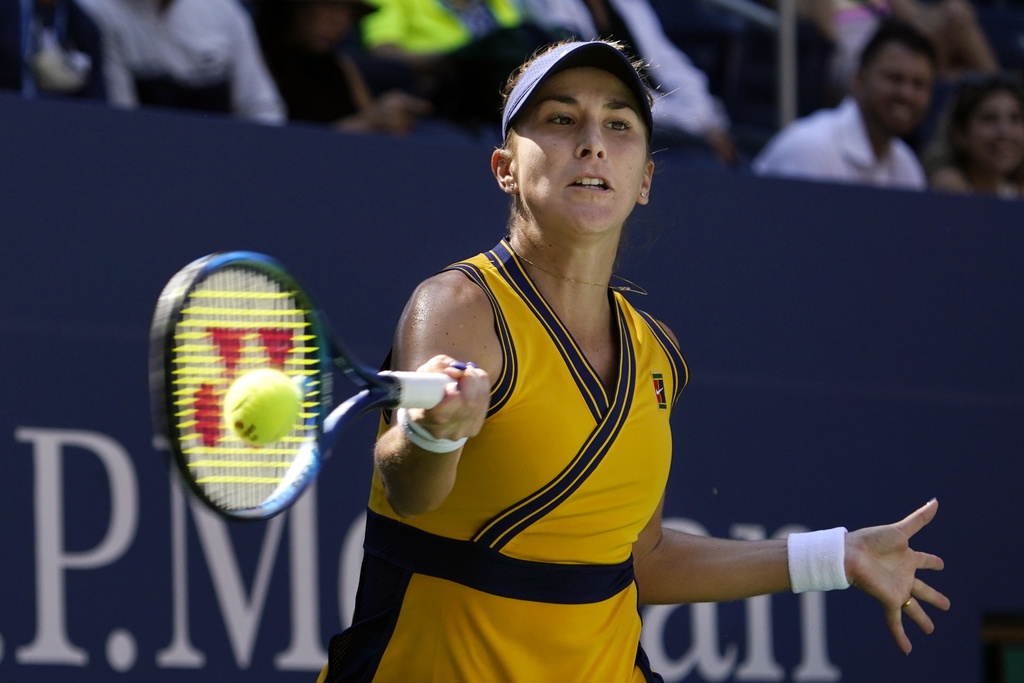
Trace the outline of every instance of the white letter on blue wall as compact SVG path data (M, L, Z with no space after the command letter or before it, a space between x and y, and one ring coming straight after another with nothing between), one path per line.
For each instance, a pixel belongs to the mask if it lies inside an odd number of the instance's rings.
M184 490L184 486L175 478L172 482L172 551L174 567L173 582L173 642L157 654L157 663L164 668L200 668L205 665L206 655L192 644L189 632L189 617L187 537L187 509L191 511L236 663L242 670L249 667L267 596L273 566L279 551L286 518L290 538L291 612L291 641L287 649L274 657L274 664L280 670L320 670L328 656L320 641L319 584L317 547L316 488L311 486L288 512L267 521L252 587L246 590L237 558L233 552L228 523Z
M134 469L129 456L123 447L110 437L95 432L22 427L15 431L15 440L33 445L37 608L37 628L34 640L28 645L17 648L15 655L17 662L25 664L56 664L85 666L89 659L88 652L70 642L66 630L65 571L71 569L92 569L108 565L120 558L134 539L138 522L138 488ZM65 447L83 449L96 455L104 466L110 486L111 510L107 532L99 544L88 550L75 552L67 551L64 544L63 451Z

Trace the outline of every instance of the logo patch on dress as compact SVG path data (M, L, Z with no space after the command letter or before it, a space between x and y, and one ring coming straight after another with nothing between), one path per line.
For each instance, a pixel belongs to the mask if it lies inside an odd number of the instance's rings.
M667 399L665 389L665 385L662 373L652 373L652 378L654 386L655 395L657 400L659 409L663 410L667 409Z

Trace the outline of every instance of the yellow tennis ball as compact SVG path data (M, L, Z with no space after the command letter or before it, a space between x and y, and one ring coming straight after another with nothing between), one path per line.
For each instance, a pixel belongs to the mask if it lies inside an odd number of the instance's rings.
M272 369L258 369L243 375L234 381L224 398L223 405L225 420L239 438L253 445L263 445L279 440L290 432L296 423L301 406L303 396L299 386L285 373Z

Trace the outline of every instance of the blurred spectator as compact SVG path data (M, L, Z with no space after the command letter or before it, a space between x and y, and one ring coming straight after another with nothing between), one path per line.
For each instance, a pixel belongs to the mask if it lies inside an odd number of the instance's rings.
M525 17L559 38L573 36L585 40L600 38L614 39L627 46L627 50L649 65L645 75L660 92L654 105L655 133L681 131L704 140L718 159L727 164L734 164L739 159L736 146L728 130L730 121L724 107L708 90L708 78L667 36L656 11L647 0L520 0Z
M935 189L954 192L988 194L1008 198L1020 198L1024 189L1024 93L1019 80L997 74L963 81L949 102L936 133L936 138L926 151L924 158L930 186Z
M993 72L999 69L998 61L978 21L974 7L969 0L941 0L934 2L919 0L804 0L805 4L833 5L833 33L836 45L832 68L832 81L836 96L840 97L846 94L862 48L884 18L889 17L909 23L931 41L936 51L938 78L945 80L956 80L964 72ZM820 24L826 23L819 9L816 13Z
M375 10L362 0L259 0L255 8L257 32L267 65L287 106L289 120L331 124L342 130L379 131L402 133L411 130L418 116L430 113L430 103L399 90L390 91L378 97L372 95L355 61L338 48L361 18Z
M56 95L106 100L106 92L103 76L103 58L100 32L90 17L72 0L0 0L0 88L19 92L28 97Z
M434 106L436 115L474 128L500 124L501 92L511 72L539 47L553 41L551 36L533 24L524 22L514 0L371 0L379 9L361 22L363 44L373 57L402 66L402 80L397 82L406 90L430 100ZM369 77L375 90L381 90L380 72L375 72Z
M783 176L908 188L924 188L926 184L923 170L914 152L901 138L914 131L928 111L935 73L936 57L931 43L912 27L901 22L888 21L883 23L864 49L852 85L852 93L837 108L822 110L794 122L777 134L754 161L753 171L761 175Z
M261 56L251 17L237 0L79 0L100 27L104 43L106 85L110 101L118 106L129 107L148 105L231 113L243 118L266 123L283 123L285 119L284 105Z

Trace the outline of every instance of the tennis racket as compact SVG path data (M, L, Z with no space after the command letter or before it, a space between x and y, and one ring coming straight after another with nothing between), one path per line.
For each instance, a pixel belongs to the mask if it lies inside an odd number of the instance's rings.
M231 518L264 520L288 508L316 476L324 458L347 423L375 408L430 408L440 402L451 378L441 373L379 372L359 362L333 334L305 291L277 260L262 254L238 251L207 255L186 266L168 282L158 300L151 326L149 375L152 409L158 433L165 436L177 468L191 489L210 508ZM300 412L288 434L276 441L259 447L242 440L223 419L222 402L234 379L262 367L276 369L295 379L303 395ZM333 371L338 370L356 386L350 396L333 409Z

